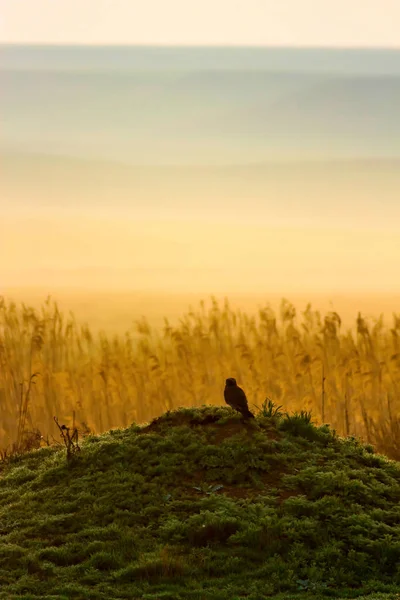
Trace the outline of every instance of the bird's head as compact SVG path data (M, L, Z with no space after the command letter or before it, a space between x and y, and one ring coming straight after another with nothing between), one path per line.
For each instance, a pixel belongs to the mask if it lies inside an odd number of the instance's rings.
M227 379L226 380L226 386L231 387L236 386L237 384L236 379L232 377Z

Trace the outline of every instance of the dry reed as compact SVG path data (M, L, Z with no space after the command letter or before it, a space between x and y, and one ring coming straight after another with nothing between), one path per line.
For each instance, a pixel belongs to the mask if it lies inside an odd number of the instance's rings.
M34 433L36 443L40 432L55 435L54 415L67 424L74 414L82 429L100 432L116 426L125 427L132 422L145 422L165 411L180 406L196 406L207 403L223 404L222 390L226 376L234 376L247 392L250 404L260 406L267 396L287 410L311 410L316 422L329 422L340 434L359 436L393 458L400 459L399 389L400 385L400 315L393 314L392 327L385 326L382 317L370 323L359 314L354 330L342 331L340 316L335 311L322 316L309 305L298 316L291 302L283 299L278 316L266 305L254 317L231 308L227 300L222 306L214 299L183 316L177 326L172 326L166 318L163 330L153 330L145 319L138 320L124 336L109 337L102 333L94 336L87 325L78 325L71 313L67 318L49 298L38 311L26 306L0 300L0 447L24 448Z

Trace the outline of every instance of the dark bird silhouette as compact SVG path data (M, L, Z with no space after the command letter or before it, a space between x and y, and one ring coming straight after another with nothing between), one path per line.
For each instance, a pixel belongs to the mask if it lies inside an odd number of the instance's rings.
M255 417L250 411L248 407L248 402L245 393L237 384L235 378L226 378L226 383L224 391L224 398L226 403L232 408L237 411L241 413L244 419L253 418Z

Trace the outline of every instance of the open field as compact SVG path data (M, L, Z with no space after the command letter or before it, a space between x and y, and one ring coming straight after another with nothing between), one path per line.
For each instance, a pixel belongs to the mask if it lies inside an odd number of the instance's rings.
M50 440L56 432L53 416L72 426L73 420L82 429L100 433L113 427L126 427L132 422L145 422L167 410L182 406L199 406L205 403L223 405L222 390L226 376L234 376L245 389L251 406L260 406L267 396L286 410L310 410L318 423L329 423L342 435L355 435L376 446L378 450L393 458L400 458L399 388L400 384L400 316L393 315L391 320L356 318L351 333L344 327L337 312L320 313L310 307L298 312L288 301L283 301L277 311L268 306L247 313L215 299L208 303L202 302L175 321L165 319L162 327L152 327L145 318L138 319L124 334L97 333L88 326L79 324L71 314L66 315L50 300L35 309L3 301L0 307L0 375L1 421L0 442L1 448L38 444L41 435Z

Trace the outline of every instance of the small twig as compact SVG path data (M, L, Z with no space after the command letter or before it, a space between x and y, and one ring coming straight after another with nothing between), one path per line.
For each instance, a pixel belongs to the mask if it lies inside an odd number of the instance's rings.
M70 461L76 453L80 451L80 448L78 442L78 437L79 437L77 428L71 429L65 425L60 425L57 417L54 416L54 421L59 429L61 437L63 441L67 451L67 460Z

